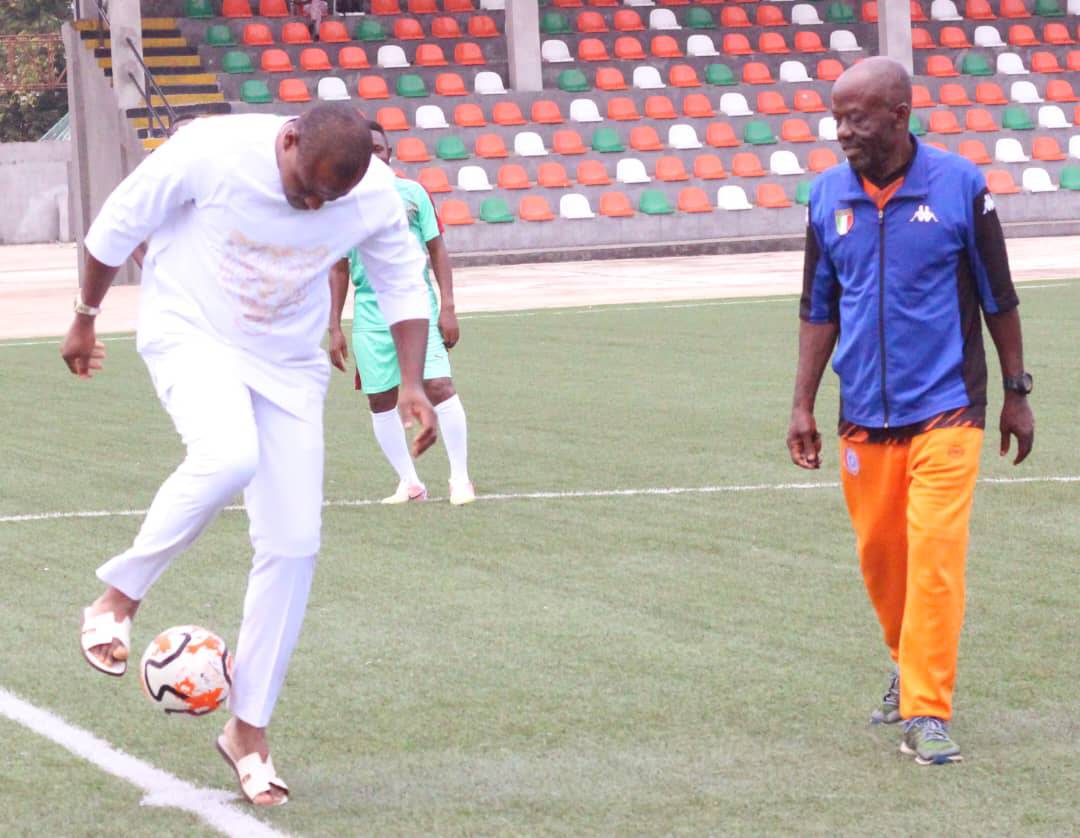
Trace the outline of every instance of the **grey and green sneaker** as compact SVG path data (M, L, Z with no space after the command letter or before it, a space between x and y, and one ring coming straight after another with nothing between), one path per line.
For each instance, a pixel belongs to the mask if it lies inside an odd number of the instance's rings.
M894 670L888 689L882 697L880 704L870 713L870 725L895 724L901 720L899 705L900 701L899 678L899 671Z
M947 724L942 720L934 717L920 716L905 721L900 746L901 754L914 755L916 763L920 765L933 765L946 764L962 761L962 756L959 747L949 735Z

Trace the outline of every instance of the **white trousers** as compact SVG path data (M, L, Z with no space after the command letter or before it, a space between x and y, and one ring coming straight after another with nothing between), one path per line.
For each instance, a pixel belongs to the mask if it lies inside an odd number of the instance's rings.
M193 351L190 358L168 357L169 384L162 389L162 400L187 449L186 459L158 490L132 548L100 566L97 577L132 598L140 601L174 558L195 540L225 505L243 490L254 554L235 654L230 709L237 718L260 728L268 725L302 624L320 542L323 471L322 402L312 403L310 414L300 417L290 414L250 389L231 364L203 353ZM156 364L147 358L153 376Z

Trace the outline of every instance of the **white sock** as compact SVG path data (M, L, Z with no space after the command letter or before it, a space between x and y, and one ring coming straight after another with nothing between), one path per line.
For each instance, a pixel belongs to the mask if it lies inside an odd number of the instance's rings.
M420 483L409 449L404 429L398 412L396 408L380 413L371 413L373 429L377 440L385 456L399 476L400 481L412 485Z
M450 482L457 484L469 482L467 463L467 431L466 416L459 395L455 395L435 406L439 426L447 452L450 465Z

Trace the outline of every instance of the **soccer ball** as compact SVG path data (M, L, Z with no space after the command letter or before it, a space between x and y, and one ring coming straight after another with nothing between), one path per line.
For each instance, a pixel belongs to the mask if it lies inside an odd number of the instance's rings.
M140 680L144 693L154 705L168 714L204 715L213 711L227 700L230 691L232 660L225 641L212 631L198 626L187 625L174 627L161 632L148 646L140 663Z

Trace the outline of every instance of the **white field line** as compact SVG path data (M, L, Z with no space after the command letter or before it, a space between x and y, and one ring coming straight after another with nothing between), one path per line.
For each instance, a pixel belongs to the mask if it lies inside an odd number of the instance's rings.
M478 501L553 500L596 498L736 493L802 491L839 488L839 482L778 483L772 484L723 485L693 487L664 487L594 490L547 491L481 494L476 496ZM0 524L8 524L67 519L94 519L144 516L148 510L142 509L113 510L63 511L0 516ZM1041 483L1080 483L1080 475L1072 476L1042 476L1011 478L982 478L978 482L984 485L1007 485ZM373 499L324 500L324 508L355 508L381 505L381 501ZM241 511L245 508L240 505L225 506L224 511ZM431 502L447 500L440 497L430 497Z
M146 794L139 805L175 808L191 813L218 831L232 838L281 838L284 834L273 829L256 818L229 805L229 801L236 799L237 795L221 790L199 788L116 748L87 731L70 724L55 714L32 705L0 687L0 714L57 744L106 772L135 786ZM122 833L120 826L116 831Z

